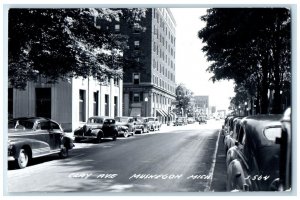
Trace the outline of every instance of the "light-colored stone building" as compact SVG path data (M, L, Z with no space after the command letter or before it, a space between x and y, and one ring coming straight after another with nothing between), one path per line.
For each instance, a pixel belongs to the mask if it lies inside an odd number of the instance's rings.
M8 92L8 112L9 118L24 117L30 117L34 116L41 117L47 117L59 122L66 131L72 131L81 125L85 123L89 116L108 116L112 117L117 116L122 116L122 111L123 81L118 79L111 79L101 83L93 78L91 77L86 79L80 78L73 78L68 81L60 81L55 84L47 84L45 80L39 80L37 83L29 82L25 90L14 89L9 87Z

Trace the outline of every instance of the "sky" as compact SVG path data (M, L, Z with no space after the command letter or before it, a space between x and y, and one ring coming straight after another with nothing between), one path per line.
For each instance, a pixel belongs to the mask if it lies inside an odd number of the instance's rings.
M176 83L182 83L196 95L209 95L209 102L210 106L216 106L218 110L224 109L228 109L229 105L229 98L234 96L233 86L234 87L233 81L228 81L226 80L213 83L210 79L213 75L205 71L209 66L204 53L201 49L204 45L197 35L198 31L205 27L205 22L201 21L199 17L206 14L206 8L172 8L171 10L176 22Z

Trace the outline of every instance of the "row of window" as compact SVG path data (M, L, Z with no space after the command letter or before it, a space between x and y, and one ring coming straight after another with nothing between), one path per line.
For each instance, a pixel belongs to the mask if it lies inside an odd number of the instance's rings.
M86 90L79 90L79 121L84 122L86 121L86 99ZM93 114L94 116L98 116L99 114L99 91L97 91L93 93ZM104 114L105 116L109 116L109 101L110 103L109 98L110 96L107 94L105 94L105 101ZM114 96L114 116L117 116L118 112L118 97L116 96Z
M165 105L170 105L171 103L171 99L164 96L160 94L153 93L153 97L152 99L153 103L155 103ZM136 103L145 102L144 95L144 93L142 92L130 92L129 95L129 99L130 103Z
M153 9L154 15L154 19L156 19L157 23L157 25L158 23L167 37L168 35L169 41L170 39L172 44L174 43L175 45L175 37L173 37L171 32L169 31L171 30L168 30L168 26L168 24L171 28L170 29L174 30L175 30L175 29L171 23L170 22L169 18L166 17L167 25L166 24L164 21L163 17L160 17L159 13L155 10L157 9Z
M173 49L172 47L175 46L175 41L174 44L173 43L173 36L171 35L171 46L168 42L166 38L165 40L165 37L158 31L158 27L157 29L155 25L154 26L154 35L156 35L156 38L158 42L158 38L162 46L166 48L167 51L168 49L169 54L170 52L173 57ZM173 46L172 45L173 44Z
M153 103L156 103L164 105L170 105L172 100L171 99L164 96L160 94L153 93Z
M160 87L173 93L175 93L175 87L171 86L171 85L160 78L154 75L153 74L153 78L154 84Z
M175 76L172 71L168 70L168 68L160 64L158 66L158 60L157 62L154 58L153 61L153 70L155 70L161 74L166 77L170 80L174 82L175 82Z

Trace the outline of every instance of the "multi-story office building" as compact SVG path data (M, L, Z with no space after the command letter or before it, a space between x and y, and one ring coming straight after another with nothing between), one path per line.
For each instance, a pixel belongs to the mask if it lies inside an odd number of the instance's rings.
M120 28L129 36L129 48L124 54L138 55L136 59L138 60L140 64L136 66L124 68L124 76L123 83L124 87L123 106L123 114L130 116L157 116L162 122L166 122L166 120L172 119L176 116L171 111L171 102L175 100L175 91L176 87L175 78L175 73L176 69L175 64L175 48L176 38L175 34L176 22L169 8L153 8L146 11L146 16L140 23L143 28L139 28L139 25L134 25L132 28L125 24L121 24Z

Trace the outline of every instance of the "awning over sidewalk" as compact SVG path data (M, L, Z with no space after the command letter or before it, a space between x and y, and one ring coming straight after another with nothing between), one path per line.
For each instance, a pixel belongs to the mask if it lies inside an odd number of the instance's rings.
M163 109L156 109L156 111L158 114L159 115L163 117L164 117L168 116L161 110Z
M130 116L141 116L141 108L132 108L130 114Z

